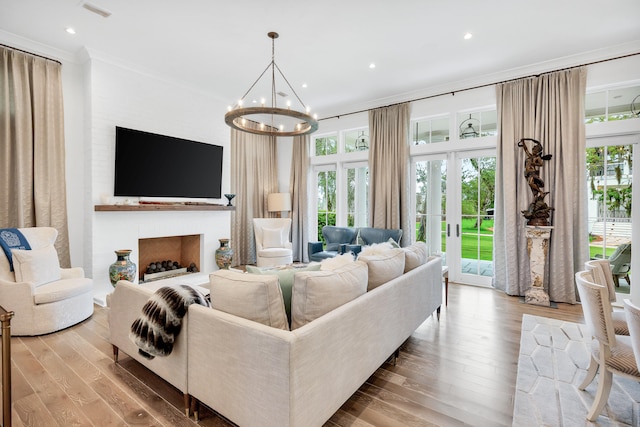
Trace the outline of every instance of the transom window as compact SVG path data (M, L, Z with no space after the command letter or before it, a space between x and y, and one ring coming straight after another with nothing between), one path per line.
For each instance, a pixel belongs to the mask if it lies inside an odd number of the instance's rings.
M591 93L587 94L585 98L585 123L588 124L608 121L612 121L632 119L640 117L640 86L633 86L623 88L613 89Z
M442 117L438 118L431 118L423 119L412 122L411 127L411 140L414 145L418 145L436 143L447 141L449 141L449 117Z
M476 138L497 135L497 110L489 110L491 111L470 112L457 114L458 132L458 138L463 139Z
M317 156L324 156L333 154L337 154L338 150L337 151L338 143L338 139L337 135L332 135L328 136L314 138L315 154Z

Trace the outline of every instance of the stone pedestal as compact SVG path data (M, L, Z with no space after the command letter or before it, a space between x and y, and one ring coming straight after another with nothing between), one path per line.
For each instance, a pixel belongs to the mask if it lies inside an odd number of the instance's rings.
M527 246L530 262L531 288L525 292L525 303L544 306L550 306L550 301L548 293L544 290L544 281L545 269L552 226L526 226L525 229L527 241Z

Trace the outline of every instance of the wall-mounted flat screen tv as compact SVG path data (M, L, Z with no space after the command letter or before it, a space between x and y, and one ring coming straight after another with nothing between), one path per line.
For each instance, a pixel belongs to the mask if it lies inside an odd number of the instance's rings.
M115 162L115 175L114 196L186 198L221 198L223 147L215 145L120 127L116 127Z

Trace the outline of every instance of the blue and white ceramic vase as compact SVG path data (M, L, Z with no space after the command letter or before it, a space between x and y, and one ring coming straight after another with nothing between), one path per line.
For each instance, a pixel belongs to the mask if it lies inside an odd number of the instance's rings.
M228 269L231 265L233 255L234 251L229 244L229 239L219 239L220 246L215 252L215 259L217 266L221 269Z
M117 259L109 268L109 275L112 286L116 287L116 283L120 280L125 280L133 282L135 278L137 270L136 264L129 259L132 250L128 249L123 249L121 250L116 250Z

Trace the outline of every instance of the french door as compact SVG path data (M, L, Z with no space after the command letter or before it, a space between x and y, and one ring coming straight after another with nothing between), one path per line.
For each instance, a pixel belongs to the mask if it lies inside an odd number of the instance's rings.
M461 283L485 286L491 286L493 274L493 222L494 218L493 205L495 193L495 171L496 161L494 149L446 153L414 157L412 161L413 191L414 212L416 213L416 233L415 240L426 242L430 253L443 256L443 265L449 266L449 280Z

